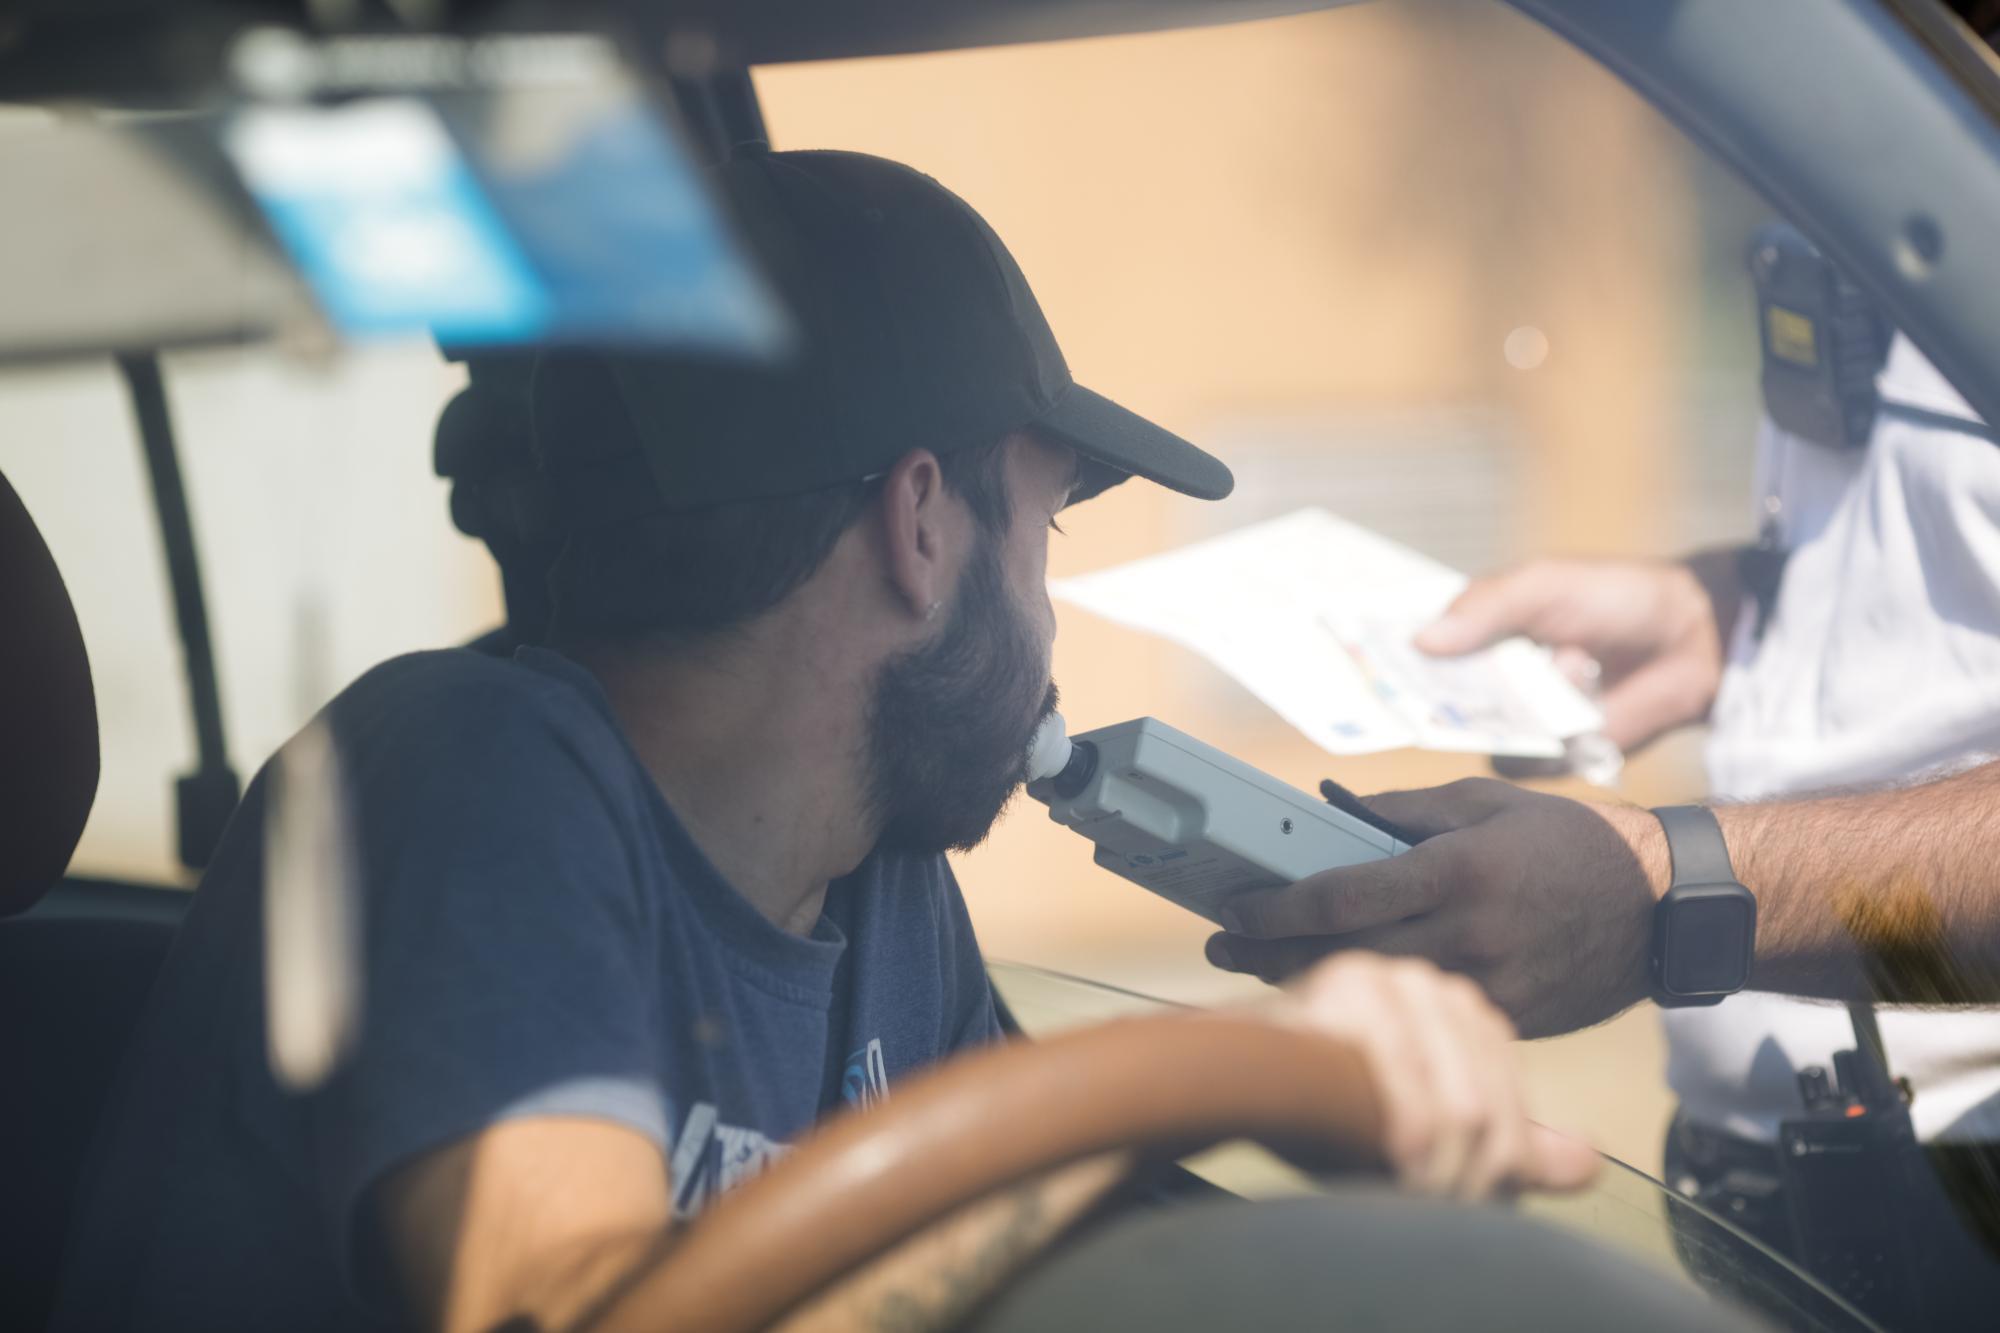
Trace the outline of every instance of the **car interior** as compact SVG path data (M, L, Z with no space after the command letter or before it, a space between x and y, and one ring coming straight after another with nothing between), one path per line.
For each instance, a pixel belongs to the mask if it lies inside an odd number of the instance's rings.
M175 887L64 874L97 793L99 738L90 662L64 580L21 497L0 477L0 790L7 813L0 847L0 1065L13 1075L0 1112L0 1328L38 1328L48 1316L69 1216L97 1121L192 896ZM1804 125L1784 112L1792 75L1748 77L1717 53L1779 21L1760 8L1718 3L1622 7L1564 0L1520 0L1519 5L1675 113L1678 123L1782 200L1829 219L1815 239L1879 283L1884 298L1990 420L2000 412L2000 277L1966 273L1969 249L1931 239L1964 235L1970 218L2000 214L2000 172L1954 170L2000 142L2000 119L1973 124L1957 147L1911 153L1897 186L1863 198L1837 164L1839 129ZM768 63L935 50L1229 22L1321 7L1298 0L1017 0L1014 4L699 0L608 6L632 47L661 53L658 73L694 142L713 157L765 132L749 69ZM0 35L0 101L92 96L169 105L209 79L226 35L263 21L308 24L316 5L119 1L76 17L49 0L12 46ZM117 354L160 525L183 660L158 667L182 675L198 756L176 787L180 860L198 870L235 803L240 783L227 761L195 539L153 348L104 342L95 354ZM1026 1143L1020 1162L946 1150L964 1135L962 1093L901 1107L903 1132L940 1154L880 1185L894 1235L1047 1159L1132 1136L1169 1140L1193 1124L1294 1134L1301 1102L1272 1093L1290 1064L1282 1046L1246 1056L1238 1034L1225 1034L1242 1077L1213 1085L1214 1099L1137 1128L1121 1113L1065 1125L1062 1145ZM1878 92L1879 115L1959 117L1968 106L2000 107L2000 77L1989 62L1969 62L1923 3L1839 0L1817 33L1793 34L1798 79L1829 60ZM452 521L499 549L510 540L499 501L509 462L460 448L441 430L437 470L454 481ZM1773 1260L1759 1273L1718 1221L1716 1242L1795 1327L1867 1327L1864 1321ZM1144 1085L1159 1061L1189 1054L1083 1037L1032 1075L1060 1087L1116 1065L1127 1087ZM717 1232L715 1285L684 1290L719 1327L758 1327L799 1294L765 1291L773 1303L729 1305L721 1293L755 1290L754 1275L720 1264L731 1238ZM510 624L487 647L531 637L540 614L533 581L509 579ZM461 7L461 23L566 24L557 6ZM1368 1109L1358 1105L1328 1144L1366 1157ZM831 1254L799 1278L806 1293L853 1265L855 1254ZM790 1216L805 1235L838 1213L824 1200ZM1685 23L1663 44L1661 24L1677 9ZM747 1211L731 1226L765 1226ZM523 550L526 567L547 554Z

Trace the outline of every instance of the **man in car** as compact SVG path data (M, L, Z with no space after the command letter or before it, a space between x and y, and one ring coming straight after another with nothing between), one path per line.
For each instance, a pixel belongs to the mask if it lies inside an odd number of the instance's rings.
M1054 706L1046 537L1061 509L1134 474L1209 499L1232 484L1218 461L1074 383L1018 268L976 214L926 176L859 154L750 152L721 171L721 190L802 328L801 353L780 370L582 351L544 355L526 395L546 487L540 504L565 541L553 571L550 643L503 658L464 651L420 654L381 665L338 696L321 717L343 769L362 918L362 1024L346 1059L313 1091L286 1091L269 1068L261 942L268 810L282 767L260 774L217 852L149 1011L75 1232L58 1329L563 1328L578 1321L714 1198L762 1169L830 1109L870 1106L910 1073L998 1037L994 1000L945 851L979 843L1022 778L1029 736ZM1421 966L1366 959L1331 970L1271 1018L1344 1036L1371 1054L1397 1168L1412 1185L1463 1195L1585 1179L1590 1154L1523 1121L1497 1014L1468 986ZM939 1323L1113 1184L1116 1168L1097 1161L1062 1172L990 1236L922 1238L807 1319L821 1327Z

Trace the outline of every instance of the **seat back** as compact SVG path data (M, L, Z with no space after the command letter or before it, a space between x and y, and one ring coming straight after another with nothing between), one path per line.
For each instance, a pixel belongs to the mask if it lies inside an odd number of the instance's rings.
M0 1291L0 1330L34 1330L44 1327L53 1303L67 1235L94 1133L143 1007L192 895L180 889L73 879L63 882L26 912L0 921L0 1015L0 1070L7 1071L0 1101Z
M0 917L26 909L60 878L83 831L95 794L99 773L97 718L89 665L78 621L56 564L25 506L4 477L0 477Z
M104 1099L188 897L183 892L84 882L59 884L88 818L99 777L98 726L90 669L78 621L55 562L21 499L0 477L0 1329L40 1329L51 1306L72 1204Z

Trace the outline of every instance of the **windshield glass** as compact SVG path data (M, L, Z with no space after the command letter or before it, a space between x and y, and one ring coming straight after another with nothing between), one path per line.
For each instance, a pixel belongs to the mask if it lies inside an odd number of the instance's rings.
M1771 206L1704 157L1608 71L1506 7L1483 0L1410 0L1228 27L1001 49L758 69L753 78L773 145L880 153L936 177L988 220L1026 273L1077 380L1226 459L1237 487L1224 505L1131 483L1061 513L1047 568L1057 583L1315 506L1467 574L1546 555L1655 556L1756 541L1760 332L1746 257ZM162 359L209 603L231 762L245 780L328 699L371 666L403 652L464 644L503 622L501 585L486 549L457 531L431 455L438 412L467 379L425 338L359 344L172 352ZM95 675L104 760L101 790L74 872L189 886L175 855L174 780L195 765L182 659L145 469L122 386L109 365L79 361L0 367L0 466L39 521L76 601ZM989 838L951 860L1000 993L1031 1035L1154 1007L1258 1000L1269 988L1204 961L1211 923L1093 864L1092 845L1019 796ZM1545 1215L1768 1298L1797 1327L1840 1327L1845 1316L1772 1257L1658 1189L1674 1107L1659 1012L1644 1003L1604 1025L1518 1047L1531 1112L1633 1167ZM1409 748L1334 757L1203 654L1057 599L1054 672L1071 732L1155 717L1306 793L1329 776L1356 793L1425 786L1491 772L1484 755ZM1702 729L1687 728L1626 762L1617 794L1647 807L1707 794ZM1270 1158L1212 1157L1202 1169L1245 1193L1292 1188ZM1339 584L1366 576L1339 566L1269 575Z

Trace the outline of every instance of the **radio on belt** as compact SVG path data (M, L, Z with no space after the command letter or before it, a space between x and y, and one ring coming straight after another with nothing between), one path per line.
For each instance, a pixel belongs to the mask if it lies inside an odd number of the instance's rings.
M1068 738L1061 715L1050 716L1030 749L1028 794L1049 806L1051 817L1095 842L1097 864L1216 923L1220 906L1236 894L1285 885L1319 871L1380 859L1408 850L1408 843L1148 716Z

